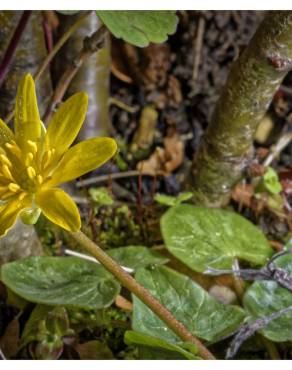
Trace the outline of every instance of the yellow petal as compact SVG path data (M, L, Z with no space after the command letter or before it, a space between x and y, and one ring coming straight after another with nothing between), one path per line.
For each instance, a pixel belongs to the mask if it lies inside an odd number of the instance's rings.
M0 207L0 237L5 236L8 231L15 223L18 215L22 209L23 209L29 205L31 201L31 199L28 195L27 197L22 200L23 201L15 200L10 201Z
M27 140L36 141L40 138L41 134L41 125L39 113L37 103L34 80L30 74L24 76L19 84L16 98L15 113L15 120L14 122L15 134L17 142L23 149L26 145Z
M50 149L54 148L56 151L55 157L58 158L68 149L75 139L84 121L86 114L88 103L88 97L86 93L82 92L75 94L63 103L53 117L49 124L46 137L46 142L49 148Z
M58 225L67 230L72 231L77 231L80 229L81 223L80 217L78 209L76 205L69 195L62 190L57 188L50 188L41 190L37 193L35 199L36 203L41 209L45 216L52 222Z
M14 135L13 133L8 126L7 126L5 122L0 119L0 146L4 145L4 144L13 140L14 140Z
M106 162L115 154L117 147L115 140L105 137L103 138L95 138L84 141L74 146L67 151L52 176L52 179L48 181L47 185L52 186L69 181L78 177L97 168Z

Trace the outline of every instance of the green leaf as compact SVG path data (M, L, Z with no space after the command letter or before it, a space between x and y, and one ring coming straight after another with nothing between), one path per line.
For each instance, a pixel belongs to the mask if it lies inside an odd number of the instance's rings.
M283 248L283 250L287 250L286 251L290 249L292 249L292 238L290 239L289 239Z
M169 260L168 258L163 256L157 252L143 246L129 246L125 247L121 247L112 249L107 252L111 257L121 265L131 268L135 270L140 267L146 267L152 265L159 265L167 263Z
M22 333L20 345L20 347L22 347L26 346L29 342L36 341L37 339L37 334L39 329L39 325L40 321L44 321L47 317L48 313L54 310L54 307L50 306L40 305L36 305L32 311L29 318L25 324L24 329Z
M177 28L178 19L174 11L151 11L147 10L139 11L141 10L117 11L107 11L97 10L97 14L108 29L112 32L115 37L120 38L130 43L140 47L148 46L150 42L157 43L161 43L167 40L167 36L173 34Z
M253 283L244 296L243 302L246 309L250 314L253 321L262 317L268 316L274 312L278 311L287 307L292 306L292 293L286 289L279 286L276 282L270 281L258 281ZM262 334L271 340L277 342L292 341L292 311L274 320L266 327L261 332ZM292 273L292 253L279 257L275 262L276 266L283 268L291 277Z
M192 198L193 197L193 193L191 192L184 192L176 196L171 196L163 194L158 194L154 196L155 201L161 204L168 206L174 206L179 204Z
M269 167L268 168L266 172L263 177L263 179L264 187L272 194L277 194L281 192L282 190L282 186L279 180L278 174L276 172L273 168Z
M56 306L36 305L26 323L21 337L20 347L26 346L29 342L36 341L41 341L46 335L51 334L51 337L59 338L73 333L69 326L69 321L66 309L61 306Z
M272 253L272 249L269 245L263 233L253 224L238 214L224 210L192 206L193 205L179 205L168 210L161 218L161 228L166 247L172 254L192 269L199 272L204 272L209 267L218 269L231 268L235 257L252 263L261 265L265 263L267 259Z
M1 280L15 293L29 301L49 305L68 305L83 308L93 308L98 309L109 306L114 300L120 289L119 283L101 266L89 261L74 257L28 257L28 258L5 264L1 269Z
M114 203L113 199L109 193L108 189L104 187L99 187L101 188L90 188L89 190L89 194L92 200L98 204L100 206L106 206L111 205Z
M140 350L140 354L139 358L152 360L155 359L163 360L164 359L184 359L193 360L200 359L200 357L195 355L197 352L195 347L192 343L192 353L183 348L181 344L174 344L162 339L145 334L133 331L127 331L124 338L126 344L131 345L137 345Z
M30 342L34 342L34 346L30 348L30 354L34 360L56 360L61 356L64 346L63 337L69 338L74 336L74 332L70 327L69 319L65 307L59 306L53 306L37 305L34 309L25 325L21 338L20 344L20 348L27 346Z
M166 307L173 313L176 318L186 325L187 328L195 335L209 341L215 341L234 331L241 323L244 317L243 311L239 308L234 306L224 305L212 297L201 287L189 278L165 266L161 266L151 270L139 269L136 274L136 280L145 287ZM154 313L137 298L133 296L134 307L133 310L133 330L151 335L172 342L179 342L178 338Z

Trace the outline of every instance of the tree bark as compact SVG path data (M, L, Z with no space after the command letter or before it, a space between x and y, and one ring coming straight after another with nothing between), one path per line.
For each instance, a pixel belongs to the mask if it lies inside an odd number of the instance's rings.
M109 115L109 95L110 73L110 42L109 35L107 35L104 47L97 53L93 53L83 64L70 84L66 94L66 98L77 92L84 91L88 93L89 97L89 102L86 120L79 134L78 139L83 140L93 137L111 135L113 130ZM55 70L57 78L62 75L67 66L72 62L83 46L84 37L89 36L102 25L94 11L84 19L81 27L72 35L56 57L55 62ZM57 37L60 37L76 20L81 15L78 14L74 15L59 15L61 21L58 32Z
M6 115L14 110L14 104L18 83L25 73L35 73L43 61L47 54L42 25L42 18L40 12L34 10L31 16L18 44L8 73L1 87L0 94L0 116L3 120ZM0 60L2 60L11 39L13 33L17 25L22 14L22 11L0 11ZM41 115L43 113L48 101L51 91L51 83L49 74L45 74L36 86Z
M14 110L14 102L18 84L23 75L29 72L34 73L40 66L47 54L43 32L41 14L37 11L33 11L29 19L25 29L20 38L7 74L0 89L0 117L4 120L6 115ZM25 225L19 219L14 227L10 230L6 236L0 239L0 266L5 263L13 260L23 258L30 255L38 255L42 253L42 247L34 227ZM22 11L0 11L0 61L5 54L13 34L22 15ZM51 93L51 83L49 74L45 74L37 85L37 92L40 110L43 113L49 97Z
M228 203L233 186L239 181L251 157L253 138L259 123L269 106L274 95L288 71L292 68L292 11L276 11L269 13L263 21L246 49L232 67L227 82L219 99L194 163L192 174L196 202L213 207L219 207Z

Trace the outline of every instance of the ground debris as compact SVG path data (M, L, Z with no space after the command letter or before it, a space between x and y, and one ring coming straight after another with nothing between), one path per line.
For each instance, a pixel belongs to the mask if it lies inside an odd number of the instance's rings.
M137 169L141 171L142 173L155 175L156 174L162 174L166 176L171 173L179 167L183 161L184 155L184 144L176 130L173 128L169 129L167 136L164 139L164 148L157 147L153 154L147 160L141 161L137 164Z

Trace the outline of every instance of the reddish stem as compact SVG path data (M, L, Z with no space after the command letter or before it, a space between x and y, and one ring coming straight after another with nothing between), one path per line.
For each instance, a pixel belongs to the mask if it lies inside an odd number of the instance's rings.
M14 32L7 49L5 53L2 61L0 65L0 89L2 85L5 78L7 74L17 47L24 30L26 26L32 11L23 11L23 13Z
M43 24L43 28L46 44L46 46L48 53L51 53L53 49L54 45L53 40L52 30L50 25L48 21L44 17Z

